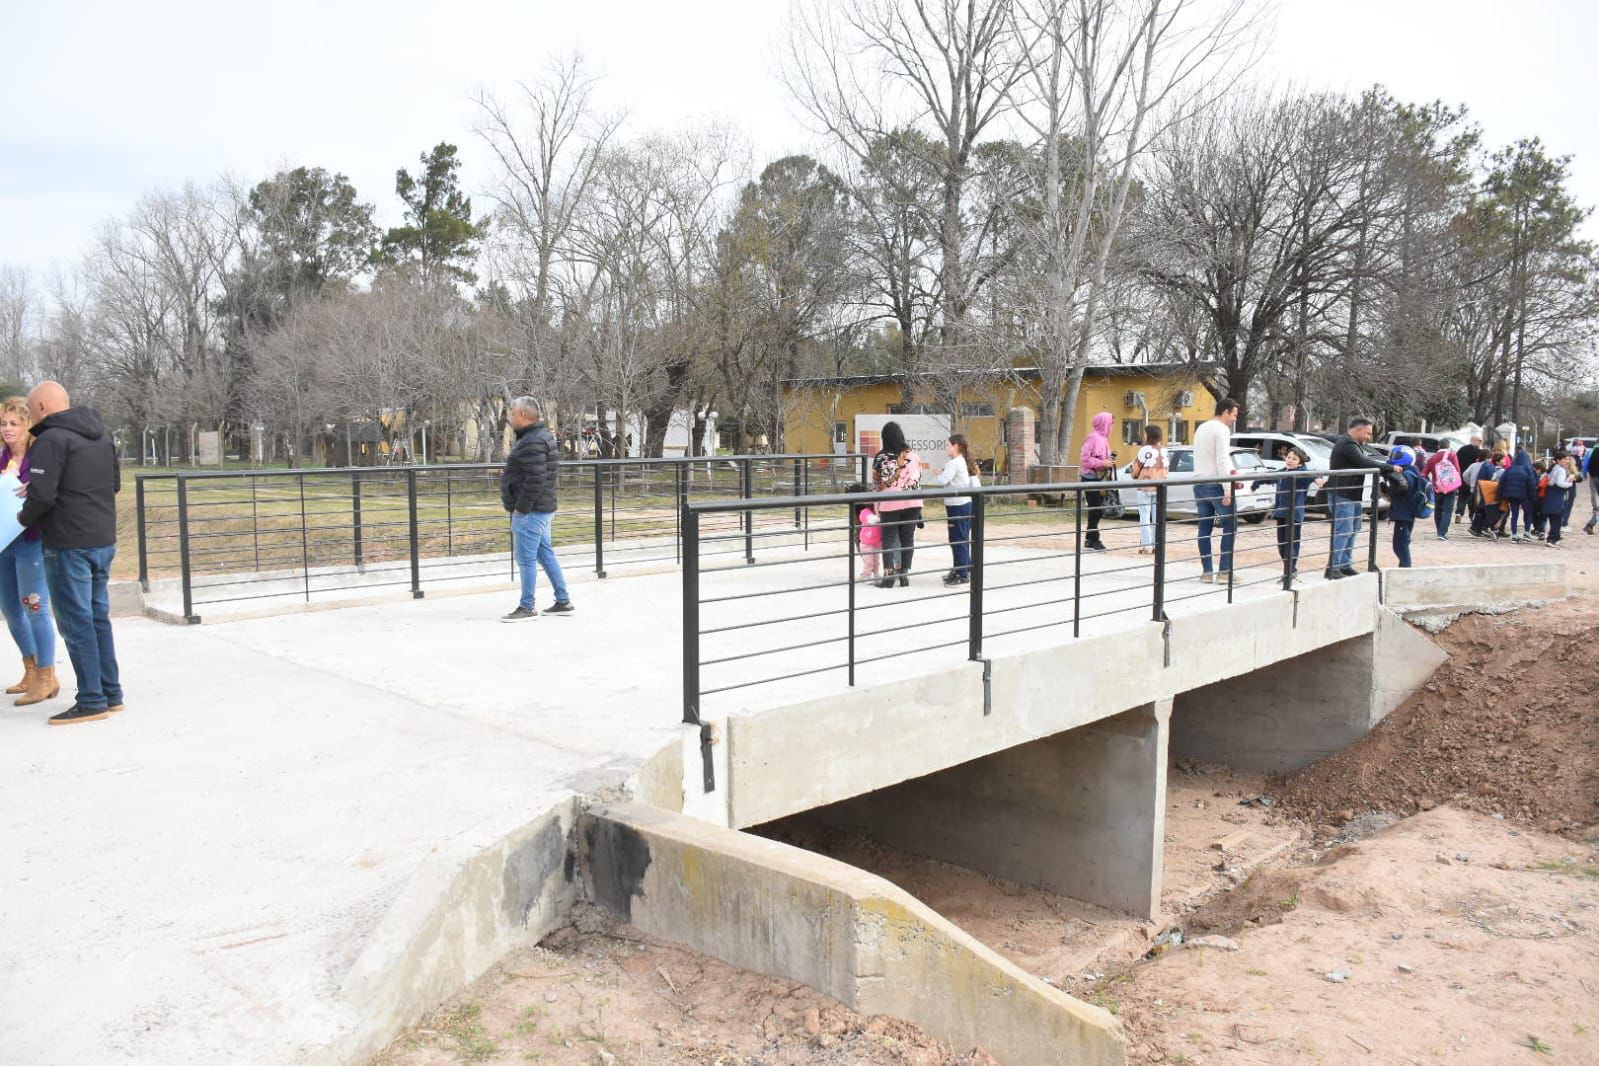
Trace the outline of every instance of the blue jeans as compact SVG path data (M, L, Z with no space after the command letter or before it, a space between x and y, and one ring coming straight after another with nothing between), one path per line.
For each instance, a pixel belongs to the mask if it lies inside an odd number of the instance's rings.
M0 605L12 637L24 658L32 657L39 668L55 666L56 635L51 616L51 600L45 578L42 541L26 541L20 536L0 552Z
M1400 568L1409 568L1413 565L1410 549L1414 525L1414 520L1397 519L1392 522L1393 530L1392 546Z
M1155 492L1145 492L1141 490L1138 499L1138 510L1140 522L1140 546L1146 548L1153 548L1156 543L1157 498Z
M1355 543L1361 530L1363 505L1361 500L1335 496L1333 500L1333 532L1329 569L1353 569L1353 556Z
M1198 516L1198 545L1203 571L1208 574L1212 571L1211 550L1211 537L1216 520L1220 519L1221 535L1219 570L1225 572L1232 569L1233 553L1237 525L1236 510L1236 496L1231 504L1223 504L1224 488L1220 484L1195 485L1194 491Z
M122 704L123 694L113 640L108 587L110 568L116 553L115 545L97 548L44 548L43 561L57 625L67 648L77 681L77 705L95 711Z
M553 512L512 513L514 553L519 572L521 587L520 608L533 609L538 568L542 567L553 587L557 603L568 602L568 591L561 568L555 554L552 537Z
M965 504L946 504L948 537L954 560L954 568L957 573L964 575L969 573L972 559L971 536L973 503Z
M1437 494L1434 513L1435 527L1438 536L1447 537L1455 511L1456 493Z

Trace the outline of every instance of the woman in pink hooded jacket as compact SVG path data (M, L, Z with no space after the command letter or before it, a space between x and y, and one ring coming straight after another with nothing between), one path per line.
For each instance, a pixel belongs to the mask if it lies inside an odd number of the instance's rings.
M1080 453L1080 471L1082 481L1099 481L1114 480L1114 467L1115 453L1110 450L1109 434L1114 424L1114 416L1109 412L1100 412L1092 418L1092 432L1085 441ZM1084 544L1085 549L1095 551L1107 550L1100 537L1099 524L1102 512L1108 501L1109 493L1101 491L1088 491L1084 502L1088 517L1088 529Z

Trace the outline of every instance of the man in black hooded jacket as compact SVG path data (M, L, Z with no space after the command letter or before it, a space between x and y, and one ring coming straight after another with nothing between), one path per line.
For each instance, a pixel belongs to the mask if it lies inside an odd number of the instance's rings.
M120 471L115 449L101 417L91 408L74 408L64 387L49 380L33 389L28 398L35 440L28 454L30 477L19 519L24 526L38 526L43 534L45 572L59 630L68 650L77 680L77 698L72 707L48 720L53 726L100 720L123 709L123 696L110 619L109 584L111 566L116 552L116 493L120 491Z

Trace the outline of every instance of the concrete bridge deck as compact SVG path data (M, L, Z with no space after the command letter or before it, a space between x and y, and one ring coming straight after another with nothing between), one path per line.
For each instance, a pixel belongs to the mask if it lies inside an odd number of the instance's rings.
M108 721L73 729L43 729L47 709L5 709L0 725L0 1061L26 1064L341 1061L382 1023L374 996L397 1018L413 1005L395 1002L384 972L440 935L427 907L475 855L552 811L562 831L505 862L505 898L516 870L533 880L560 865L573 797L615 795L642 771L658 795L696 777L679 722L679 575L672 573L573 582L576 617L500 626L510 592L464 595L181 629L136 619L117 628L130 709ZM860 589L862 603L892 601L898 628L877 641L855 695L966 669L959 650L913 654L959 622L913 626L960 610L926 577L907 590ZM885 780L784 796L768 781L740 819L737 752L723 818L744 825L957 763L1058 727L1058 722L1009 723L987 747L939 752L925 768L899 761ZM841 671L737 690L709 712L749 720L852 699ZM1197 584L1192 563L1172 567L1174 623L1209 618L1219 646L1242 646L1221 612L1290 601L1270 584L1238 590L1229 609L1224 590ZM1147 616L1148 592L1125 575L1084 574L1084 591L1099 592L1097 614L1120 602L1128 609L1084 625L1103 639L1138 632L1140 655L1156 654L1161 638ZM989 647L989 654L1033 655L1069 640L1070 628L1033 630ZM736 579L744 589L793 586L805 567L754 568ZM1375 577L1326 586L1368 613L1375 612ZM1014 554L1009 580L1058 575L1061 562ZM772 615L771 599L731 601L717 624ZM833 646L784 654L785 673L838 654ZM1147 699L1141 686L1101 701L1111 714ZM841 589L798 596L823 611L840 602ZM437 965L435 991L472 977ZM1233 671L1259 647L1252 639L1237 661L1218 663ZM493 935L478 930L476 944L492 959ZM732 679L756 665L729 664Z

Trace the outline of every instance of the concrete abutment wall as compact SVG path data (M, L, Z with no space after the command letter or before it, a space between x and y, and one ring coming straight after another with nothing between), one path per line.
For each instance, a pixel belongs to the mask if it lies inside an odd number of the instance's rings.
M1445 658L1444 652L1389 611L1381 609L1373 632L1336 643L1323 649L1176 695L1171 722L1171 755L1277 774L1296 770L1344 749L1362 738L1432 675Z
M1168 725L1172 701L1164 700L798 816L804 820L863 835L893 847L1151 919L1157 916L1162 875Z
M1121 1066L1127 1061L1120 1026L1107 1012L1069 997L1015 966L891 883L851 866L797 848L634 802L593 809L579 821L582 878L593 897L640 929L752 971L801 981L864 1014L883 1014L909 1020L959 1050L982 1046L1007 1066Z

